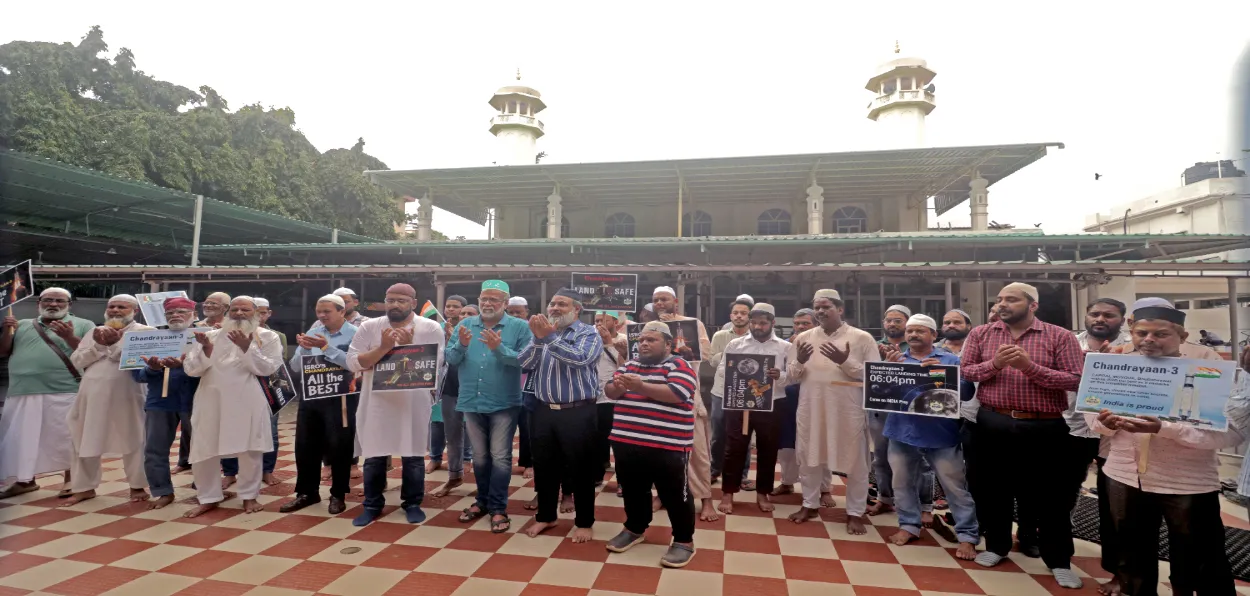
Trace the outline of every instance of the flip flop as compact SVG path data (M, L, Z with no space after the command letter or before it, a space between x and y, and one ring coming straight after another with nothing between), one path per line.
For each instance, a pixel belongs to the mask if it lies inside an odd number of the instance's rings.
M474 510L475 505L468 508L464 509L459 517L459 521L463 523L468 523L481 518L487 515L486 510L480 509Z
M496 520L492 520L490 523L491 532L495 534L506 533L510 528L510 524L511 522L509 517L505 515L502 519Z
M27 485L24 485L20 483L14 483L0 493L0 499L5 499L32 492L39 490L39 486L33 482Z

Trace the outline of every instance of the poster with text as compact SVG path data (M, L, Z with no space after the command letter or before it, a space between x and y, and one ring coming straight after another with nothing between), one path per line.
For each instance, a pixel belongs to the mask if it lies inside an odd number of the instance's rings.
M9 308L15 304L33 296L33 280L31 270L31 261L27 260L15 266L6 269L0 273L0 308Z
M618 310L628 312L637 312L637 296L638 274L583 273L571 273L571 288L582 296L583 308L590 310Z
M698 338L698 321L694 319L686 319L674 321L664 321L669 327L673 337L672 353L690 362L700 361L702 357L700 344ZM631 323L626 326L627 343L631 359L638 359L638 340L645 323ZM690 353L686 355L682 353L683 348L688 349Z
M187 352L194 339L193 333L189 330L175 331L163 329L154 329L150 330L132 331L123 334L121 341L121 352L119 360L119 370L141 369L147 365L142 358L152 357L162 358L180 358Z
M297 396L297 389L286 366L283 365L274 373L266 377L256 377L271 411L271 414L275 415Z
M887 362L865 362L864 402L863 407L868 410L956 419L960 417L959 367L948 365L924 366L920 364Z
M373 367L372 391L389 391L423 389L435 389L438 385L438 344L432 344L395 346Z
M532 371L528 372L523 372L524 379L523 384L522 393L527 394L535 394L536 373Z
M739 410L772 412L774 408L773 395L773 380L768 377L768 370L774 367L775 356L767 355L741 354L730 353L725 355L725 375L723 391L723 409L728 410Z
M1228 423L1224 410L1233 389L1236 364L1230 361L1171 358L1153 358L1144 356L1089 353L1086 357L1075 404L1078 411L1096 413L1104 409L1126 416L1152 416L1164 421L1186 424L1199 428L1221 431L1226 430Z
M301 370L303 399L307 401L347 395L358 392L358 382L355 374L328 360L325 355L306 355L301 357Z
M155 293L137 294L136 297L139 301L140 310L145 323L150 326L159 327L167 326L167 322L164 314L164 301L169 298L179 297L183 298L187 298L186 291L175 291Z

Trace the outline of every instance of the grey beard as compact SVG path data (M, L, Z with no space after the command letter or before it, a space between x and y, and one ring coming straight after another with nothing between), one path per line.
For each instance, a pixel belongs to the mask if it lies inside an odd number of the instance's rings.
M181 331L185 330L189 328L191 324L188 320L180 323L167 322L167 326L169 330L176 331Z
M546 316L550 324L558 329L563 329L571 326L573 322L577 320L577 315L573 311L561 317L554 317L549 314Z
M40 314L41 318L53 320L59 320L65 318L68 314L68 310L64 309L56 311L52 311L51 309L40 309Z
M240 331L249 336L256 331L259 326L258 320L254 318L245 320L227 319L222 325L222 329L228 333L235 330Z
M134 314L122 317L111 317L106 320L111 321L117 321L121 323L121 328L130 325L134 320L135 317Z

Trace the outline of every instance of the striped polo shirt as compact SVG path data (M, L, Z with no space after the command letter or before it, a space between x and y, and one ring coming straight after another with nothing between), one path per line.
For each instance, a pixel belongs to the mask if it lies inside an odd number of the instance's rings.
M683 401L678 404L663 403L633 392L628 392L615 401L614 417L610 440L623 443L675 451L690 451L693 443L694 425L694 398L696 384L694 371L688 363L679 357L671 356L666 360L654 365L646 365L632 359L616 371L617 376L624 374L638 374L646 383L665 384Z

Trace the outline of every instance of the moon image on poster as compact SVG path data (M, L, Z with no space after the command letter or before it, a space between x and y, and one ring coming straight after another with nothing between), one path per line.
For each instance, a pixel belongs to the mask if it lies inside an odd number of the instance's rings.
M759 363L753 359L743 359L738 362L736 369L740 374L747 376L752 376L759 372Z

